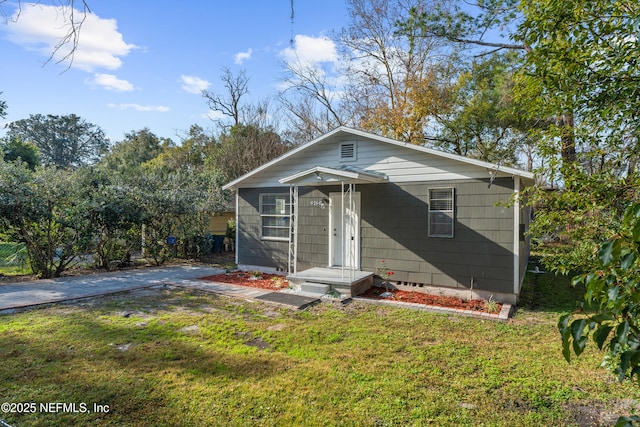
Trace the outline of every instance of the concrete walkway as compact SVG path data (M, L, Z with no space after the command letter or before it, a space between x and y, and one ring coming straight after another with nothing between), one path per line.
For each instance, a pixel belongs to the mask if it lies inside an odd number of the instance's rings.
M292 293L278 292L228 284L198 280L203 277L223 273L224 269L200 265L177 266L139 269L72 277L16 283L0 284L0 314L10 312L19 309L60 302L106 295L162 285L167 285L200 290L240 298L288 306L297 309L302 309L319 301L317 297ZM467 316L507 320L513 311L511 305L504 304L499 314L477 313L465 310L426 306L419 304L382 300L374 300L355 297L353 300L386 305Z
M245 287L195 280L201 277L222 273L223 269L199 265L177 266L139 269L72 277L16 283L0 284L0 311L15 309L110 294L155 286L163 284L191 288L249 299L253 299L270 292Z

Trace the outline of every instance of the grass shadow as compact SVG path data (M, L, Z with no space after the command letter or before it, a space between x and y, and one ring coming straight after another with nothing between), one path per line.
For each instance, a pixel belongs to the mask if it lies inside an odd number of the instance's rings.
M573 275L558 275L551 272L544 271L544 267L541 265L539 257L531 257L527 273L524 280L518 303L519 307L532 311L558 313L568 312L576 309L579 302L583 302L585 290L584 285L573 286L571 282ZM542 273L535 272L537 267Z
M162 304L161 300L134 297L116 304L101 302L96 307L60 306L6 317L0 324L0 373L0 394L7 402L52 402L85 403L90 410L86 413L46 413L42 412L6 414L2 417L13 425L105 425L105 420L118 425L186 425L181 417L183 409L175 406L180 402L190 401L194 390L208 390L213 394L230 383L245 384L265 382L285 369L267 346L256 346L256 337L244 327L243 317L233 312L234 307L217 304L217 315L196 310L202 303L211 301L183 291L180 296L170 295L172 303L153 310L154 304ZM91 411L94 404L110 406L108 414ZM145 419L136 418L145 413Z

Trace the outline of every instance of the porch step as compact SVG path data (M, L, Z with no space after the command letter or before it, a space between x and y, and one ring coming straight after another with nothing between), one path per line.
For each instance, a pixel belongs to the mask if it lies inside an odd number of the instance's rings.
M302 292L306 292L323 295L329 292L331 288L331 286L327 284L308 282L305 281L304 283L300 284L300 289Z
M360 270L349 273L338 268L324 268L314 267L295 274L288 275L287 279L292 286L297 289L304 292L312 292L318 295L324 295L334 290L344 296L349 297L360 294L373 285L373 277L374 273Z

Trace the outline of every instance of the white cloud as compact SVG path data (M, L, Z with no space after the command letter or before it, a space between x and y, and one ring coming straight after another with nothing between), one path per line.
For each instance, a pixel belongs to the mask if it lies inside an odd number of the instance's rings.
M237 53L234 57L234 63L240 65L245 61L250 59L252 55L252 49L250 48L245 52L241 52Z
M122 110L127 110L131 109L136 111L145 112L166 112L170 110L170 107L165 106L142 105L135 103L123 103L119 104L108 104L108 107L112 108L116 108Z
M102 68L114 70L120 68L122 64L121 57L126 56L136 45L124 43L122 34L118 32L116 19L103 19L93 13L88 12L85 17L83 11L75 10L68 6L54 6L32 3L22 3L20 7L8 21L6 28L11 41L27 49L40 52L48 57L54 52L56 46L67 34L72 11L76 22L84 18L77 47L73 55L72 67L91 72L97 68ZM72 44L68 43L56 52L53 59L57 61L62 59L71 52Z
M337 62L338 58L336 45L332 40L326 37L314 37L303 35L295 35L295 41L294 48L288 47L280 52L287 62L298 62L315 64L325 62Z
M182 75L181 78L182 84L181 88L185 91L189 93L197 94L201 94L202 91L208 89L210 85L208 81L195 76Z
M336 44L330 39L324 36L314 37L303 35L296 35L294 47L288 47L280 51L280 56L284 59L291 74L288 80L277 85L279 91L285 91L292 87L309 84L308 80L314 81L321 85L328 96L336 99L342 97L344 85L348 82L348 74L346 70L347 63L339 57Z
M115 75L109 74L95 74L92 83L102 87L107 90L122 92L132 91L135 89L134 85L129 82L125 80L118 79Z
M215 110L209 110L206 114L202 114L201 117L204 118L211 119L209 120L216 121L221 120L229 116L225 116L222 112Z

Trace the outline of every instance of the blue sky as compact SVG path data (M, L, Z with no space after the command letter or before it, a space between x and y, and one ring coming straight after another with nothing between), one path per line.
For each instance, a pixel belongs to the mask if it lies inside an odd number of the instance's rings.
M82 29L79 47L72 64L51 62L43 66L50 55L61 31L60 11L50 5L60 3L44 0L37 6L22 1L19 19L14 23L10 18L15 11L13 3L2 3L2 12L10 19L0 25L0 50L2 57L0 68L0 98L8 103L7 117L0 121L0 126L36 113L63 115L74 113L101 127L113 142L122 140L125 133L147 127L158 136L172 138L177 143L193 123L208 129L216 129L206 103L199 92L203 89L224 93L220 79L221 67L229 67L234 74L245 69L249 80L250 101L276 96L283 72L282 63L295 54L299 58L323 62L337 61L335 47L327 38L347 24L347 11L343 0L295 0L295 22L290 21L290 0L252 0L185 2L122 0L86 0L92 10Z

